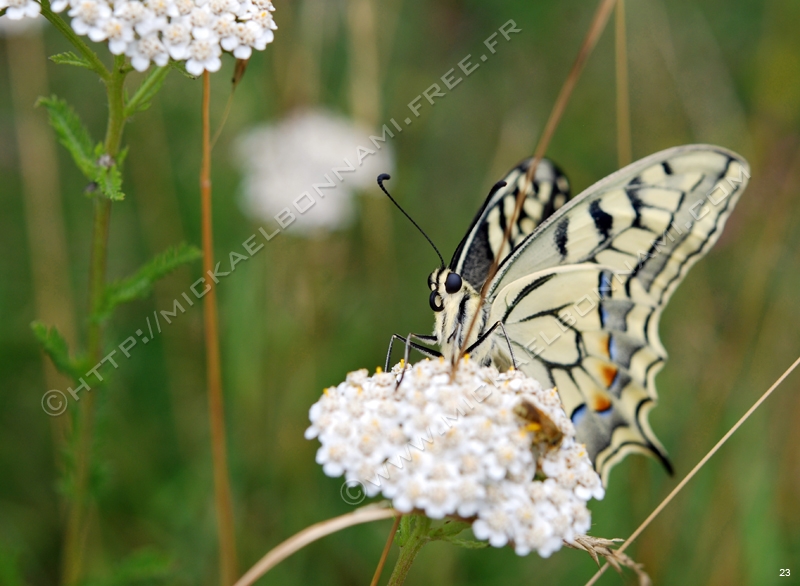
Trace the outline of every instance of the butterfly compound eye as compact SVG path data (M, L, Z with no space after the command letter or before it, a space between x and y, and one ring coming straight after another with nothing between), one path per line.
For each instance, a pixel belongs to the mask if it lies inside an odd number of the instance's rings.
M440 295L435 291L433 291L430 296L429 300L431 309L436 312L441 312L444 308Z
M447 293L452 294L457 293L462 287L462 278L456 273L450 273L447 277L445 283L445 289Z

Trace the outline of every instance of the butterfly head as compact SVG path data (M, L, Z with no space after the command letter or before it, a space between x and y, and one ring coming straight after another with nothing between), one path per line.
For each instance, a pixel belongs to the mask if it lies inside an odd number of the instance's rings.
M430 274L428 280L428 285L431 290L429 301L431 308L434 312L442 312L445 308L445 301L450 301L457 296L460 299L459 293L464 289L464 283L460 275L447 268L438 268Z
M442 267L433 271L428 278L428 284L431 291L429 299L430 306L436 315L436 320L434 332L443 355L447 358L453 359L457 358L461 350L465 345L465 336L476 313L480 311L480 294L465 280L457 273L446 267ZM470 339L466 345L470 345L475 342L483 326L482 319L470 334Z

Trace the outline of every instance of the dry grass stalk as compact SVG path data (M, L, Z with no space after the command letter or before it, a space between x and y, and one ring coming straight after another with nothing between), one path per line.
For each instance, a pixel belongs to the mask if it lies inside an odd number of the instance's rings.
M619 538L609 539L594 537L586 535L582 535L575 538L573 542L564 541L565 546L575 549L586 551L594 560L597 565L600 566L599 557L603 557L617 572L622 573L622 567L626 567L633 570L637 575L640 586L651 586L652 582L648 574L645 572L642 564L636 562L626 554L621 551L614 549L615 545L625 541Z
M317 540L351 526L399 516L399 513L390 507L388 502L384 501L362 507L350 513L311 525L283 542L268 552L236 582L233 586L250 586L276 565L294 553Z

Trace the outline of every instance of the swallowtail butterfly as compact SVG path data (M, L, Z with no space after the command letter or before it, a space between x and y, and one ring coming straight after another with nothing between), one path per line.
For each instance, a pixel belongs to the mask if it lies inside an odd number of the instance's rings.
M661 151L619 170L571 199L567 179L552 162L541 160L532 185L525 178L531 159L523 161L494 186L447 266L443 263L429 276L430 306L436 312L434 335L392 336L425 354L455 360L464 346L473 359L502 368L514 365L546 386L555 386L599 474L606 483L610 469L632 451L656 456L670 469L665 450L649 427L648 414L656 400L655 378L667 356L658 334L660 316L667 302L692 265L714 245L749 178L749 166L741 156L717 146L688 145ZM527 188L524 204L506 242L503 238L520 190ZM486 283L492 262L499 256L499 268L490 283ZM413 343L414 339L439 346L441 352ZM480 304L480 290L487 286L485 302ZM464 340L476 312L476 325Z

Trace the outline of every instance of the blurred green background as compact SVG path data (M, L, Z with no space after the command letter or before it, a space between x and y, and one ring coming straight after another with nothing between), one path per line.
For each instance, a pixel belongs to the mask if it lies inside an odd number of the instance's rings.
M671 479L655 461L633 456L613 470L606 499L592 503L594 536L625 538L800 352L800 58L800 4L794 0L643 0L627 3L633 158L682 143L709 142L736 150L751 162L753 179L718 244L678 290L662 320L662 339L671 357L658 379L660 400L650 422L671 455L677 475ZM512 18L522 30L474 73L390 142L397 156L392 191L449 257L491 184L532 149L591 19L595 2L499 0L388 0L373 3L376 38L359 31L352 1L276 1L276 41L252 58L213 156L215 247L220 261L260 226L241 213L241 172L233 146L237 135L258 122L278 120L297 107L316 105L379 124L408 116L407 104L467 55L485 52L483 40ZM383 199L363 195L356 222L346 230L305 239L282 233L219 286L224 383L239 562L242 572L276 544L310 524L352 510L339 496L341 480L326 478L314 460L317 443L303 439L309 405L350 370L382 364L390 334L432 329L425 279L436 258L412 226ZM42 85L73 104L98 138L105 125L104 90L90 72L36 61L35 40L0 38L0 494L0 584L57 584L65 514L59 491L60 423L44 414L39 400L54 379L28 326L37 317L56 324L74 341L85 331L91 203L82 193L86 183L43 125L45 116L24 93ZM201 314L198 303L121 367L98 397L97 475L87 552L87 573L92 584L216 584L218 576ZM800 573L800 397L796 373L745 425L628 551L659 584L797 584ZM151 110L137 115L126 130L125 202L113 205L108 276L123 277L171 243L199 243L200 84L173 72ZM578 85L548 153L569 175L575 193L617 169L613 16ZM407 582L421 585L582 584L596 571L588 555L566 549L545 560L504 549L464 550L439 542L423 550ZM392 522L385 521L346 530L314 544L281 564L258 584L368 584ZM106 331L107 346L117 345L201 275L198 262L159 282L153 297L121 308ZM126 574L131 554L170 561L167 577L139 580ZM19 150L26 137L37 145L30 180L42 182L47 201L26 195ZM212 120L219 123L229 91L233 60L226 56L222 72L213 76ZM47 55L69 48L53 29L44 28ZM11 76L14 58L30 83L13 97ZM355 87L364 82L379 88L374 100L363 104ZM607 572L600 584L633 583L635 577Z

